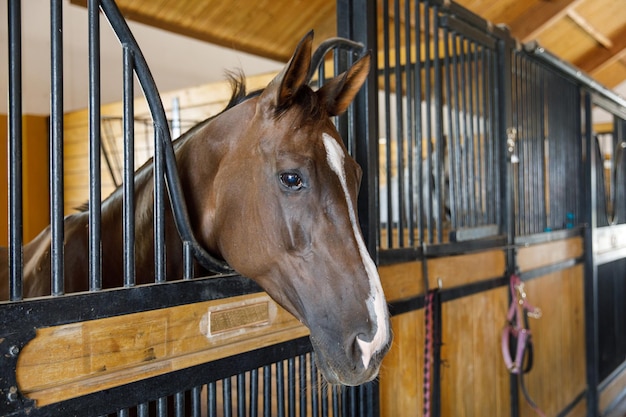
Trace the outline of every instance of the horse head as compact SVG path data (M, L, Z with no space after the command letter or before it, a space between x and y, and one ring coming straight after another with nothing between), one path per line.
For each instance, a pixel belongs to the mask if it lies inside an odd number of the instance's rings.
M376 377L382 358L389 348L391 336L388 310L377 270L366 248L359 226L356 205L361 176L360 167L347 152L339 135L330 118L344 112L366 79L370 69L370 55L365 55L348 70L314 92L307 84L313 34L309 33L300 43L290 61L262 92L225 112L222 123L240 123L238 137L222 147L223 154L208 197L210 208L202 220L205 244L220 255L238 272L256 281L279 303L308 327L320 370L331 384L359 385Z

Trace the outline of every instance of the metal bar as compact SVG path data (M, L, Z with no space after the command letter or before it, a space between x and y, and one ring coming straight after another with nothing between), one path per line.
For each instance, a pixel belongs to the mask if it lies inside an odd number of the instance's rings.
M412 29L410 15L410 9L412 2L404 1L405 5L404 14L406 18L404 23L405 33L405 45L406 55L404 71L406 75L406 98L407 108L406 112L407 136L407 162L406 166L407 174L407 215L408 239L407 246L414 247L416 243L415 238L415 195L414 190L415 172L414 165L416 121L420 119L413 115L419 107L419 98L416 103L416 98L413 93L414 89L415 70L414 61L419 61L419 57L417 49L419 44L419 38L412 43L413 36L419 36L418 32ZM415 58L412 56L413 44L416 44Z
M252 369L250 372L250 383L249 381L250 387L249 389L250 393L250 398L249 413L250 417L258 417L258 406L259 388L258 383L259 385L259 380L258 369Z
M135 143L134 136L134 85L133 81L134 65L134 60L132 51L125 44L123 47L123 119L124 141L123 204L123 246L124 278L124 286L129 287L135 285L135 238L134 169L134 147ZM156 197L154 201L159 201Z
M426 195L422 194L423 199L426 200L427 208L427 217L426 221L427 235L427 241L429 244L434 243L433 225L433 200L432 196L433 186L433 152L432 111L432 105L431 101L432 97L431 84L431 7L424 7L424 33L423 33L425 49L424 69L425 95L424 99L425 105L425 124L426 128L425 130L426 150L425 171L422 171L422 181L426 186Z
M394 221L393 198L393 183L391 161L391 144L392 140L391 125L391 103L390 96L391 80L389 72L390 64L390 57L389 20L389 7L388 0L383 0L383 80L384 102L385 148L385 165L387 216L386 220L387 248L395 247L393 237Z
M310 365L309 370L311 378L310 388L311 394L311 412L313 416L319 416L319 396L318 375L317 368L315 362L315 354L311 352L310 357Z
M100 93L101 85L100 58L100 39L99 0L89 0L88 5L89 80L88 88L89 92L88 108L89 138L89 181L90 185L89 196L89 290L94 291L102 289L101 268L102 259L101 248L101 230L100 226L101 220L101 169L100 165L101 141L101 97Z
M232 388L231 377L227 377L222 380L222 408L224 417L232 417Z
M50 204L51 216L50 220L51 232L51 289L52 295L62 295L64 291L64 201L63 176L63 164L64 160L63 151L63 43L62 0L51 0L51 7L51 106L50 110L51 138L51 199Z
M183 417L185 414L185 393L183 392L178 392L174 394L174 407L175 417Z
M22 233L23 225L22 190L22 76L21 43L21 0L8 0L8 46L9 50L8 77L8 114L9 189L8 201L9 251L8 260L10 279L9 286L10 300L14 301L22 299L23 295L22 279L23 275L23 237Z
M272 370L270 365L263 366L263 417L272 417L272 398L271 385L272 381L271 378L271 374Z
M444 105L443 101L442 80L442 72L440 54L440 32L438 15L439 11L438 7L434 5L433 12L433 33L434 57L434 92L435 104L434 133L435 143L434 156L435 154L434 179L435 195L436 203L434 206L434 213L435 227L437 234L436 242L443 243L443 217L445 216L443 192L443 178L445 174L443 167L443 161L445 160L443 142L444 142L443 131L443 109Z
M307 417L307 390L306 377L307 373L306 366L306 355L299 355L299 394L299 413L300 417Z
M277 413L277 417L285 417L285 397L284 374L284 368L283 363L284 362L280 361L275 364L276 370L276 391Z
M417 204L417 215L418 238L421 245L425 242L424 212L424 204L423 155L423 134L422 95L422 83L423 79L422 75L421 56L423 45L421 37L423 23L420 4L416 4L415 10L416 34L416 57L414 67L414 71L416 75L415 85L416 117L415 150L416 154L415 159L416 164L414 168L417 188L414 193L419 200L419 204Z
M400 7L400 0L394 0L393 4L394 10L394 37L395 51L394 55L395 59L394 68L395 94L395 114L396 136L395 140L396 144L396 168L398 187L397 200L396 203L398 211L397 231L398 229L398 247L404 247L404 230L406 191L404 185L405 181L404 162L404 143L405 139L403 121L404 123L403 101L402 62L401 46Z
M207 386L207 411L208 417L217 417L217 395L216 382L210 382Z
M191 393L191 413L192 417L201 417L202 413L201 394L202 388L201 386L197 386L192 388Z
M161 126L155 125L154 167L154 248L155 254L154 258L155 266L155 282L163 282L166 280L165 237L165 166L164 146L162 135L165 134Z
M149 404L144 402L145 403L142 403L138 404L137 409L137 413L138 417L148 417L149 413Z
M162 397L157 399L156 406L156 411L157 417L167 417L167 397Z
M237 413L238 417L246 417L246 396L247 398L246 389L245 379L246 374L242 372L238 374L236 379L237 389Z
M288 414L289 417L296 417L296 399L295 388L296 384L295 369L295 358L292 357L287 360L287 380Z

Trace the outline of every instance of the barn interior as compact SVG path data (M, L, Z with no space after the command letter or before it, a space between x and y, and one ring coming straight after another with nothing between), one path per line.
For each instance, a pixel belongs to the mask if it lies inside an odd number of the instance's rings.
M2 415L63 415L64 410L87 410L94 415L147 415L170 401L187 404L171 415L257 415L254 406L269 415L458 416L490 415L621 416L626 412L626 165L626 4L623 0L377 1L309 0L282 1L116 0L152 72L174 138L224 108L231 94L226 71L243 71L250 91L266 86L291 56L296 42L311 29L315 30L314 47L335 36L350 37L370 47L378 65L367 89L368 104L358 103L338 125L348 148L365 170L358 210L364 237L378 268L392 316L394 341L377 380L362 387L339 388L319 382L305 327L258 289L228 290L223 298L176 304L165 295L155 296L163 308L104 309L102 314L73 312L70 317L23 322L37 331L22 344L19 355L3 365L14 378L0 386L5 397L16 387L18 400L5 402ZM56 125L51 111L50 4L41 0L22 3L22 89L21 100L23 245L32 240L51 222L53 171L51 127ZM63 0L63 30L63 189L62 214L76 213L91 198L88 51L88 0ZM120 42L102 14L100 64L101 198L105 198L124 183L125 103ZM529 320L533 339L532 368L518 376L503 359L502 334L511 300L523 294L542 314ZM10 137L11 90L7 81L0 86L0 128L5 144L0 151L0 233L0 246L11 246ZM138 76L134 84L134 169L154 155L155 122ZM69 308L74 299L87 302L95 294L58 296L61 307L54 307L53 298L0 301L0 310L13 319L32 307L42 317L47 309ZM209 342L188 331L199 323L181 316L201 317L207 309L234 327ZM9 0L0 5L0 56L9 54ZM219 287L211 279L171 284L176 294L190 284L198 294ZM313 84L343 67L344 59L326 59ZM271 319L249 319L267 306ZM512 289L512 276L521 277L525 287ZM9 80L9 65L1 65L2 79ZM14 334L7 322L0 336ZM363 51L349 51L348 62ZM150 359L137 352L153 349ZM120 291L122 300L135 298ZM146 288L146 298L158 292Z

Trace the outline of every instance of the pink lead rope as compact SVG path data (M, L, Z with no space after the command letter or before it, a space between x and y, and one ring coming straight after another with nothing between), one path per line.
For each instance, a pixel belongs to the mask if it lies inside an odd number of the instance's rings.
M544 413L534 402L530 397L524 384L523 378L523 374L529 371L532 364L532 345L531 332L527 325L527 317L540 318L542 313L540 309L533 306L527 300L523 281L515 274L510 277L511 304L507 316L507 323L502 331L501 344L502 351L505 364L510 373L518 375L521 388L526 400L533 410L541 417L545 417ZM515 357L511 356L511 350L510 342L512 338L515 342ZM529 355L528 365L524 369L524 359L527 354Z

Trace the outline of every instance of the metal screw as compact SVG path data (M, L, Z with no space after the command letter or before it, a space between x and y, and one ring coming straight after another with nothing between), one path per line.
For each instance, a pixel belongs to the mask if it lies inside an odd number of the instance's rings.
M18 392L17 387L13 386L12 385L9 389L9 391L7 394L7 398L10 402L14 402L18 400Z
M9 347L9 352L8 350L9 355L13 357L17 357L19 353L20 350L18 346L14 345L13 345Z

